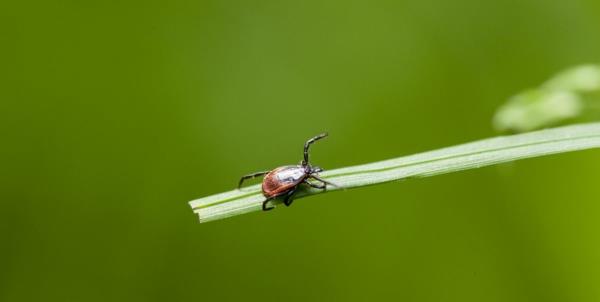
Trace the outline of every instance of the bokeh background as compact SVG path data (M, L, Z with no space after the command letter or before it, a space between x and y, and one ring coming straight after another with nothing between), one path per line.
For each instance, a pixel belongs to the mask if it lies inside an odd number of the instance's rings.
M321 131L328 130L331 136L313 147L313 162L327 169L386 159L496 135L490 123L495 109L513 94L543 82L554 73L572 65L600 61L600 2L596 0L553 1L533 0L485 1L468 0L446 1L171 1L7 1L0 4L0 135L0 301L305 301L309 300L496 301L600 301L600 153L595 150L552 156L424 179L399 182L311 197L268 213L259 212L200 225L188 205L188 200L232 189L242 174L300 161L303 140Z

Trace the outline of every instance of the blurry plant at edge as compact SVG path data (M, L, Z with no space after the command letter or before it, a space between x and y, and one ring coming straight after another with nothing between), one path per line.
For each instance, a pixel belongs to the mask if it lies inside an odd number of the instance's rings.
M524 132L571 122L582 122L600 119L600 65L588 64L570 68L557 74L538 87L526 90L512 97L498 109L493 119L494 128L499 131L506 132Z

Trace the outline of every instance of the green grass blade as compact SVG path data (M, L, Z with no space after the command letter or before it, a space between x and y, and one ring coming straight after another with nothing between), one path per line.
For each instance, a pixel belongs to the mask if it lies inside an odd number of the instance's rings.
M527 158L600 147L600 123L593 123L568 126L516 135L491 138L460 145L393 159L367 164L331 170L321 173L321 177L345 188L355 188L409 178L424 177L470 169ZM264 200L259 184L238 190L234 190L194 200L189 203L194 212L198 214L201 222L205 222L260 210ZM325 191L311 188L301 188L295 196L295 199L311 195L340 190L340 188L330 187ZM279 204L279 200L274 203Z

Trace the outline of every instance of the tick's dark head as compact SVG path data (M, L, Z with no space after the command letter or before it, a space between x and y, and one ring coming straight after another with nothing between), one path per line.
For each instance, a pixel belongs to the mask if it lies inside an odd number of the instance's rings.
M302 165L302 164L298 167L303 167L304 169L304 173L307 174L316 174L323 171L323 169L317 166L306 165Z

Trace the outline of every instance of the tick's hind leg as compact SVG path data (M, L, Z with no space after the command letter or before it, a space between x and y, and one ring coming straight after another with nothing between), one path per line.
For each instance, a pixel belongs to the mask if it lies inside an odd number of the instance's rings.
M275 206L267 207L268 202L274 199L272 198L268 198L264 201L263 201L262 205L262 209L263 211L267 211L271 210L275 208Z
M293 195L296 191L296 189L294 189L285 194L283 201L283 204L286 206L290 206L292 203L293 202L292 197ZM262 204L262 209L263 211L267 211L271 210L275 208L275 206L267 207L268 203L276 198L277 197L269 197L271 198L267 198Z
M265 175L269 173L269 171L261 171L263 172L258 172L242 176L240 180L238 185L238 189L240 189L244 181L248 179L252 179L259 176Z
M292 197L296 191L296 189L292 189L294 190L289 191L286 195L283 201L283 202L285 206L289 206L291 205L293 201Z

